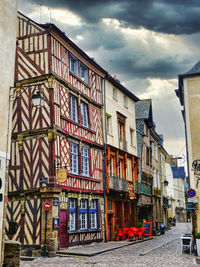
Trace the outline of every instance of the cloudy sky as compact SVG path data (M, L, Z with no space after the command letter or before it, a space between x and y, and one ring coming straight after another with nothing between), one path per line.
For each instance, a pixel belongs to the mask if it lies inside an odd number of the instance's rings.
M177 75L188 71L200 58L200 52L199 48L200 38L200 0L194 0L89 0L18 0L20 11L35 21L43 23L50 22L55 24L82 49L91 57L94 57L98 63L113 75L116 74L121 83L134 92L134 94L141 98L152 98L153 104L153 115L156 126L157 132L164 135L164 146L169 153L180 156L185 153L184 128L179 101L175 95L174 90L178 87L178 83Z

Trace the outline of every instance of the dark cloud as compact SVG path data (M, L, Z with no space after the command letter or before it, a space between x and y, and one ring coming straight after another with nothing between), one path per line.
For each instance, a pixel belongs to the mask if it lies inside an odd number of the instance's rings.
M143 27L147 29L159 32L174 34L190 34L199 32L200 26L199 13L200 15L200 1L194 0L182 0L184 1L176 0L116 0L77 0L61 0L57 1L53 0L32 0L33 3L45 5L50 7L63 8L69 9L83 18L87 23L98 23L101 18L116 18L121 21L124 27L128 27L138 28Z

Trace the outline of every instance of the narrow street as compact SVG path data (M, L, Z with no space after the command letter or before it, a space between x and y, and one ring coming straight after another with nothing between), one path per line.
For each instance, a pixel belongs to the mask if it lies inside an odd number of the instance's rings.
M34 267L45 266L52 267L54 266L58 267L71 266L69 267L79 266L83 267L84 266L125 266L146 267L144 266L153 267L182 266L187 267L195 265L194 256L186 252L181 255L180 238L182 234L191 232L189 223L179 223L164 235L154 237L154 239L144 242L138 244L134 244L129 246L111 251L92 257L67 257L45 258L47 259L41 258L37 259L31 262L21 262L21 267Z

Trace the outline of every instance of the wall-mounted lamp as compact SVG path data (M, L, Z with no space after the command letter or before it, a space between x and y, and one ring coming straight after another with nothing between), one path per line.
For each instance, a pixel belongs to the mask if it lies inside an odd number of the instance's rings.
M37 91L34 95L33 93L31 100L32 98L32 102L34 107L42 107L44 106L46 101L45 100L44 95L43 97L39 91Z

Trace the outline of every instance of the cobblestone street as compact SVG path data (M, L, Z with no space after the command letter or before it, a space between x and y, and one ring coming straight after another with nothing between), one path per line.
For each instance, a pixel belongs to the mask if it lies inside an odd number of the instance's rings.
M194 256L189 254L188 252L181 254L180 249L180 237L182 234L190 232L190 224L183 223L179 223L164 235L158 236L151 240L137 244L134 244L127 247L121 248L114 250L92 257L67 257L45 258L47 259L41 258L37 259L31 262L21 261L21 267L35 267L42 266L47 267L82 266L80 267L87 266L130 266L143 267L147 266L149 267L154 266L158 267L177 266L190 266L197 265L194 262Z

